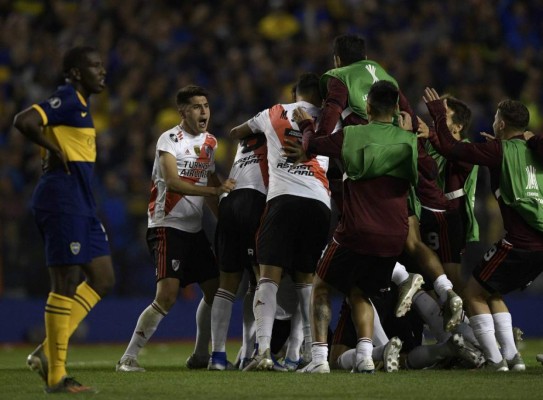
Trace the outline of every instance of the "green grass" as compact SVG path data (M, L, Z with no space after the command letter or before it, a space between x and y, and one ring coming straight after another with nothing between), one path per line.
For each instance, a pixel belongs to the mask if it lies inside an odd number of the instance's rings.
M402 371L392 374L380 372L374 375L351 374L347 372L334 371L327 375L263 372L244 373L237 371L216 372L188 370L184 364L192 349L192 343L150 343L141 354L139 361L148 371L144 373L115 373L115 366L126 345L70 345L68 371L82 382L100 389L98 394L77 394L76 398L145 400L178 399L198 400L203 399L365 399L441 399L543 399L543 368L535 359L535 354L543 352L543 340L527 340L522 343L522 353L527 365L527 371L522 373L495 373L483 371ZM13 400L44 399L43 384L37 374L27 370L24 361L32 346L20 345L14 346L0 345L0 399ZM229 343L228 353L233 357L239 347L239 343ZM53 398L67 398L75 395L61 394Z

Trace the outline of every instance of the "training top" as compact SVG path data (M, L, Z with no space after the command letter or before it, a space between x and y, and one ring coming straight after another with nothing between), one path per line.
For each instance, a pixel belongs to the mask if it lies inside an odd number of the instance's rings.
M33 193L32 206L35 209L74 215L91 216L96 213L96 205L91 188L91 183L96 156L96 134L88 102L70 83L59 87L55 93L45 101L32 106L41 116L44 125L43 134L60 148L67 158L70 175L65 172L63 165L52 165L49 152L42 148L41 152L43 173Z
M458 142L451 134L446 124L446 111L442 101L438 100L426 103L434 122L440 145L435 149L450 160L457 160L488 167L490 172L490 179L491 189L498 201L506 233L504 239L515 247L521 249L533 251L543 251L543 233L530 226L515 209L505 203L499 191L504 157L503 140L493 140L483 143ZM541 160L543 157L543 148L534 146L534 150ZM511 139L524 140L522 134Z
M214 157L217 146L217 140L213 135L207 132L193 135L183 130L179 125L161 134L157 142L155 157L152 173L152 183L150 200L148 208L148 227L169 227L192 233L200 231L202 227L204 196L190 196L166 191L166 184L160 168L159 160L160 152L168 152L176 158L179 179L200 186L206 186L208 181L208 175L215 171Z
M343 182L344 199L342 212L340 221L333 235L333 239L341 245L357 253L385 257L392 257L400 255L404 248L408 232L408 219L407 198L411 183L416 180L416 163L412 157L417 152L416 143L416 137L412 135L412 144L406 160L409 167L410 178L400 177L403 172L398 169L390 175L382 172L364 175L353 170L352 177L361 177L357 179L352 179L345 176ZM344 140L350 129L356 129L355 134L364 135L367 131L377 136L390 134L389 130L401 130L391 124L376 123L341 129L332 135L322 136L315 135L313 124L308 120L301 123L304 147L310 154L320 154L335 158L344 158ZM381 166L375 158L378 153L367 154L365 149L359 148L350 150L363 152L358 159L370 162L366 169L370 172L378 170ZM407 131L402 132L407 135Z
M293 161L286 158L282 149L285 139L301 142L302 134L298 126L292 119L292 113L298 107L302 107L316 120L320 114L319 108L305 101L288 104L278 104L261 112L247 122L249 127L253 132L262 132L266 135L268 150L269 182L267 201L281 195L291 195L315 199L321 201L330 209L330 193L326 173L328 166L328 157L315 157L306 162L294 166Z

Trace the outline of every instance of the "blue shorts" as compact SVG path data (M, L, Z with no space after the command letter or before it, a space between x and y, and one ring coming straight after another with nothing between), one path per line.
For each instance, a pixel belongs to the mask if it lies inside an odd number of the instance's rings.
M95 258L102 256L110 255L110 250L107 235L103 226L95 215L90 217L57 213L34 209L34 214L36 223L45 242L46 266L71 265L77 265L88 264Z

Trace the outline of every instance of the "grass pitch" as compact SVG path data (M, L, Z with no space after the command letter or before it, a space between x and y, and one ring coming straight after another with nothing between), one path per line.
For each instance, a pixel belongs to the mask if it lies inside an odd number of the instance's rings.
M185 367L185 361L192 351L192 343L149 343L139 358L140 364L148 370L144 373L115 373L115 365L125 349L125 344L105 345L70 345L68 370L76 379L99 390L97 394L64 394L46 395L43 391L43 384L37 374L26 369L25 357L35 347L24 345L0 345L0 399L11 400L41 399L51 395L57 398L75 397L82 399L121 399L138 400L187 399L191 400L210 399L312 399L414 399L508 399L543 399L543 366L535 360L535 355L543 352L543 340L524 340L521 348L527 367L527 372L500 373L481 371L436 371L432 370L416 371L402 371L390 374L380 372L373 375L353 374L343 371L334 371L330 374L320 375L290 373L225 371L189 370ZM239 347L239 342L230 342L228 349L229 356L233 359Z

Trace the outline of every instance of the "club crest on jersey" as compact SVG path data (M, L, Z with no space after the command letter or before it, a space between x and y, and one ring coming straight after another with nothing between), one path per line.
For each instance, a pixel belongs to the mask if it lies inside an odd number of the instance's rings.
M71 242L70 245L70 249L73 255L75 255L79 254L81 248L81 244L78 242Z
M57 97L53 97L49 99L48 102L51 107L51 108L56 109L60 107L61 105L61 99Z
M174 260L176 259L172 260L172 269L177 272L179 270L180 264L180 260Z
M194 145L193 149L197 156L200 156L201 150L199 146L198 145Z

